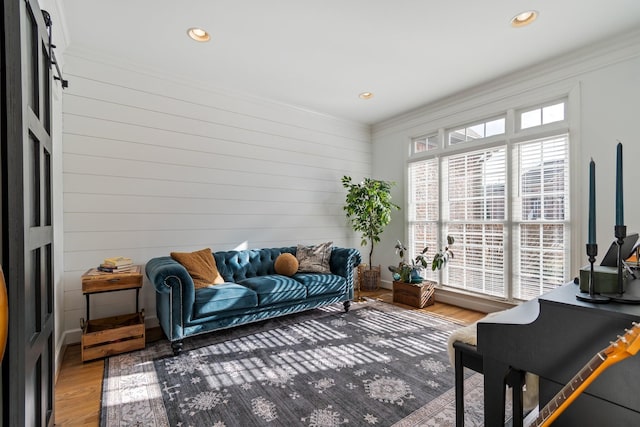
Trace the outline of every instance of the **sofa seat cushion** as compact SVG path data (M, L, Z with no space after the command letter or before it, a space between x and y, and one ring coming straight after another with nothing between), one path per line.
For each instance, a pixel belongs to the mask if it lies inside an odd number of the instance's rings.
M307 293L309 297L328 294L341 293L346 293L347 289L347 282L345 278L341 276L332 274L308 273L298 273L292 277L307 287Z
M258 302L260 306L289 301L304 300L307 296L307 288L302 284L292 278L282 275L272 274L274 275L257 276L245 279L238 282L240 284L249 288L258 294Z
M194 318L198 318L210 316L211 314L225 311L252 308L258 306L258 295L253 290L235 283L224 283L215 286L199 289L195 292L195 299L193 309Z

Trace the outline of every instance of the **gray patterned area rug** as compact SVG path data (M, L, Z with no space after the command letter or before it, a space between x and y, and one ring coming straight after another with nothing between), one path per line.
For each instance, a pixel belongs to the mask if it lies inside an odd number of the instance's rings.
M350 313L344 313L341 304L235 328L186 340L183 354L172 356L170 344L165 340L150 344L143 350L111 357L106 361L101 414L101 426L207 426L222 427L241 426L337 426L454 426L455 414L453 383L453 369L448 362L446 344L449 334L460 326L441 318L375 301L353 304ZM466 380L466 426L481 425L482 377L475 374Z

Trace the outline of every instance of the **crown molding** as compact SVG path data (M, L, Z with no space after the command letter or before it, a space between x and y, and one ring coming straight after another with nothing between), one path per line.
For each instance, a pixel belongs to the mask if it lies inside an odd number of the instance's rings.
M496 77L486 82L455 93L433 102L372 125L372 133L374 137L389 133L400 131L448 116L454 111L458 112L474 108L546 86L563 83L571 87L576 82L567 82L587 73L640 56L640 29L636 29L575 50L571 51L535 65Z

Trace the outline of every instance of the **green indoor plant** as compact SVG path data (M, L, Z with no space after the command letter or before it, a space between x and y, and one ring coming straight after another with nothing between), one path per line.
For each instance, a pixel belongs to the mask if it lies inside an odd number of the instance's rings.
M389 270L394 274L394 279L399 280L406 283L419 282L423 280L419 274L422 269L429 267L429 262L426 255L429 249L427 246L413 259L408 262L404 258L407 249L399 239L394 247L396 252L400 257L400 261L398 266L388 266ZM449 260L455 256L449 247L453 244L455 240L453 236L447 235L447 246L437 251L436 252L430 262L432 271L439 270L446 265Z
M354 231L361 233L362 237L361 242L362 247L370 243L369 260L369 269L372 269L372 257L375 244L380 241L380 236L384 229L391 222L391 213L393 209L401 209L398 205L391 202L391 188L396 183L366 178L360 183L353 183L350 176L342 176L342 186L347 189L346 201L343 207Z

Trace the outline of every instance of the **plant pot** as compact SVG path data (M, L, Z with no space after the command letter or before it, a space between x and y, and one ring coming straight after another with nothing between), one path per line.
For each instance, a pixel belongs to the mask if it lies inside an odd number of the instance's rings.
M373 266L371 269L365 266L359 270L360 275L359 279L360 279L361 290L366 291L373 291L379 289L380 285L380 266Z
M423 308L433 304L435 300L435 282L425 280L419 284L412 284L396 281L393 282L393 302L400 303L417 308Z

